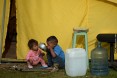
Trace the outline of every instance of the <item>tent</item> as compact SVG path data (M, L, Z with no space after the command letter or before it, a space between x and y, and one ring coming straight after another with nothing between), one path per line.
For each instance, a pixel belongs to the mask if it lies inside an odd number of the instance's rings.
M16 13L17 29L17 46L16 50L17 54L17 59L25 59L25 57L28 51L27 43L29 39L33 38L37 40L39 41L37 42L46 42L47 37L51 36L49 35L54 35L58 38L59 42L65 52L67 48L71 48L73 32L73 27L85 27L89 28L88 37L89 57L90 59L90 54L92 49L95 48L95 42L97 41L96 36L100 33L117 33L117 21L116 23L117 17L117 0L16 0ZM10 0L0 0L0 38L0 58L4 48L8 22L10 7L9 9L10 4ZM82 40L78 43L77 47L83 47L83 39L80 39ZM106 44L105 42L104 47L109 48L109 46L107 42ZM117 58L117 54L115 54L115 58Z

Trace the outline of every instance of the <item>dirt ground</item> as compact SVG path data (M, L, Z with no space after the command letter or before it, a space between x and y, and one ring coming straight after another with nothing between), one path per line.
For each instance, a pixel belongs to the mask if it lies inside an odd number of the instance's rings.
M1 63L0 65L0 69L4 69L15 70L19 68L20 69L22 69L27 68L27 64L25 63Z
M39 63L36 67L35 65L34 68L30 69L27 67L27 63L1 63L0 65L0 69L13 70L26 71L51 71L48 69L41 68L41 65Z
M33 69L30 69L28 68L26 63L1 63L0 66L0 78L73 78L69 76L68 76L65 71L65 69L62 69L57 72L53 72L51 74L49 69L44 69L40 68L41 66L40 64L36 66L35 65ZM116 78L117 76L116 71L112 69L109 69L109 74L105 76L95 76L91 75L90 69L89 71L88 69L86 75L82 76L73 77L76 78Z
M62 69L57 72L50 72L51 70L46 68L45 70L45 68L41 68L41 65L40 64L36 66L35 65L33 69L30 69L28 68L26 63L3 63L1 64L0 65L0 78L70 78L65 74L65 70L63 69Z

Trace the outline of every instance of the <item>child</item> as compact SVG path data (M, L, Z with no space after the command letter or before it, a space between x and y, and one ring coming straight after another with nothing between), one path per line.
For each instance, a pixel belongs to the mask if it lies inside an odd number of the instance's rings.
M38 42L36 40L32 39L30 39L28 43L28 46L30 50L29 51L26 57L27 62L28 66L28 68L33 68L33 65L36 65L40 62L43 67L48 67L43 59L43 57L44 53L43 55L40 48L38 48Z
M59 68L64 68L65 64L65 57L64 53L62 49L58 44L58 39L54 36L50 36L49 38L48 36L46 43L47 41L47 53L48 65L49 67L54 66L51 72L58 71Z

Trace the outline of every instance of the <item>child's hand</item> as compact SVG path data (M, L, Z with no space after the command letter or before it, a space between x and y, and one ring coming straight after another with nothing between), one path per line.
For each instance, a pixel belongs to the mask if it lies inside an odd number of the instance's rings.
M42 53L40 54L43 56L46 54Z
M52 47L51 46L47 46L48 49L52 49Z

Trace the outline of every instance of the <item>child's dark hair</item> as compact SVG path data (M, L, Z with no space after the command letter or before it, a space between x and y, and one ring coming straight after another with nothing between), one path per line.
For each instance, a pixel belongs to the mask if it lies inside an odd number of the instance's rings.
M58 39L54 36L51 36L47 38L46 42L52 41L58 43Z
M33 45L38 45L38 41L34 40L35 39L31 39L28 41L28 45L29 49L32 49Z

